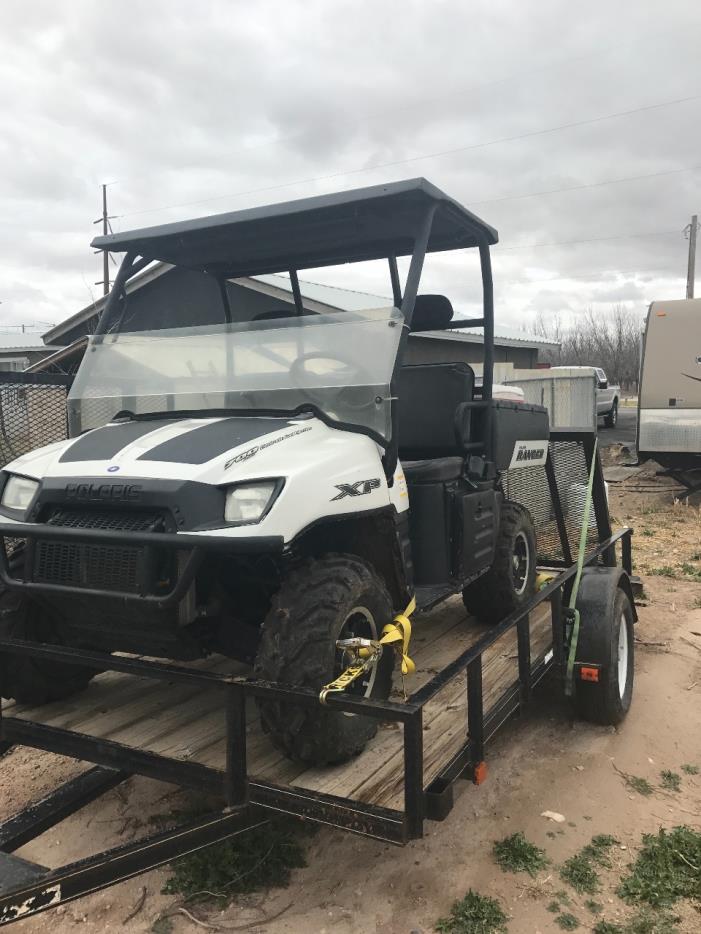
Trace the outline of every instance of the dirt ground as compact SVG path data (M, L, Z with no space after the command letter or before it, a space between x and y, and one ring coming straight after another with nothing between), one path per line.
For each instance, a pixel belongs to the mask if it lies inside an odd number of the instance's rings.
M638 476L610 486L611 511L618 522L635 526L634 550L636 569L644 578L645 596L639 609L634 705L620 728L604 728L576 722L552 683L543 684L527 714L505 726L489 750L490 777L480 788L461 782L453 811L445 823L427 823L425 838L400 849L333 831L320 831L308 843L306 868L294 871L290 887L238 898L226 911L186 905L194 920L177 910L183 901L160 892L169 872L162 869L15 925L16 934L44 931L63 932L149 931L164 913L171 919L161 931L243 930L283 934L366 934L427 934L469 888L500 900L509 917L509 932L527 933L561 931L547 907L556 892L566 889L557 867L600 832L617 838L612 869L603 872L603 890L596 896L606 920L618 922L632 913L615 895L616 884L641 845L641 835L684 823L701 831L701 776L682 773L682 764L701 765L701 514L696 506L673 505L670 490L648 491ZM167 812L179 802L171 787L136 777L18 852L45 865L58 865L108 846L129 842L148 830L148 815ZM0 820L6 817L80 768L67 760L27 749L9 752L0 763ZM502 872L492 859L492 842L518 831L546 850L552 865L534 878ZM570 912L580 921L582 931L591 931L597 919L585 905L586 899L570 889ZM679 930L688 934L701 930L701 913L688 903L677 908ZM656 790L647 798L628 788L621 772L646 778ZM660 772L665 768L682 774L681 790L675 794L660 788ZM565 822L555 823L540 815L546 810L562 813Z

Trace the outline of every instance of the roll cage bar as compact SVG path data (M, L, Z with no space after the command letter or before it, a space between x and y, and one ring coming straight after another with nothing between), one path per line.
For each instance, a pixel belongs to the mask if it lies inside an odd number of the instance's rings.
M418 179L333 194L95 238L92 247L125 254L94 335L119 332L126 308L126 283L152 262L160 261L210 274L219 282L225 321L231 322L231 310L226 287L226 280L284 270L288 271L297 315L304 313L298 274L301 269L384 258L387 262L394 303L405 318L391 381L391 398L397 399L399 374L404 358L426 253L475 247L479 249L483 296L483 315L478 318L450 321L449 328L483 326L484 338L484 362L481 405L484 409L482 448L486 459L490 460L490 425L494 362L494 309L490 246L498 241L497 231L424 179ZM391 483L398 458L398 414L396 405L392 407L392 433L384 457L385 472ZM397 257L411 255L407 277L402 290Z

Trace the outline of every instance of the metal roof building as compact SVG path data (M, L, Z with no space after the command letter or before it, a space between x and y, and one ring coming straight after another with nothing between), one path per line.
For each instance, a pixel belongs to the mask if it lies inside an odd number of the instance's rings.
M21 371L31 364L53 352L54 348L47 344L38 330L17 328L4 328L0 325L0 372Z
M154 264L128 282L126 288L133 320L148 320L148 327L175 327L196 321L203 324L221 320L221 299L217 288L201 273L159 262ZM478 362L482 360L482 333L480 328L417 333L410 336L408 362ZM266 310L294 303L291 283L286 275L266 274L229 280L227 287L232 308L243 308L245 319ZM56 363L63 370L67 359L82 356L86 336L94 331L106 299L102 297L46 332L43 339L54 346L57 352L31 369L43 369ZM305 308L312 312L348 311L386 306L393 302L390 297L299 279ZM495 329L495 362L511 362L518 368L530 368L536 365L539 351L557 346L555 342L496 324Z

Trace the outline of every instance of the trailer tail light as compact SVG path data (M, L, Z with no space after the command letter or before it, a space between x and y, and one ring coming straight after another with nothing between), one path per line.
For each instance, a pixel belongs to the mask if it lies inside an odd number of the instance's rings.
M487 763L484 761L480 761L474 766L473 773L473 783L476 785L480 785L486 780L488 773Z
M581 681L584 681L598 683L600 671L599 667L591 666L581 666L579 672Z

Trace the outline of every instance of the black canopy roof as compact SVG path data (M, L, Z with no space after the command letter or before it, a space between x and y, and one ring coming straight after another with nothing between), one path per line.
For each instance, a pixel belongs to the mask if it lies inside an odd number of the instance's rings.
M346 262L383 258L393 253L399 256L412 254L415 237L430 204L437 205L427 252L473 247L482 242L496 244L498 236L495 230L423 178L419 178L173 223L94 238L91 246L113 252L132 252L145 258L215 273L229 278L292 269L301 269Z

